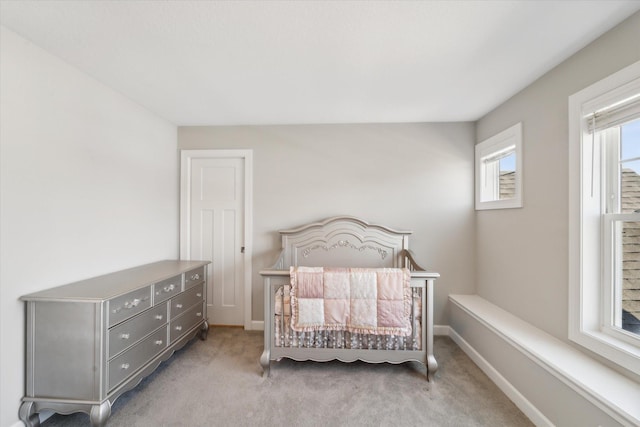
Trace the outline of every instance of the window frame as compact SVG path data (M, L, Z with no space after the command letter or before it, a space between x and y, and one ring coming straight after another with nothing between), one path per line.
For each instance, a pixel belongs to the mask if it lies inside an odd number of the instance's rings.
M612 327L613 317L613 292L616 285L613 278L616 259L614 226L621 219L629 220L639 214L617 214L607 210L609 189L600 187L611 167L607 167L607 148L599 137L589 132L589 124L585 119L586 113L596 111L621 99L630 91L640 90L640 60L614 74L574 94L569 97L569 296L568 307L569 313L568 336L570 340L633 372L640 372L640 339L628 336Z
M501 132L479 143L475 147L475 209L480 210L499 209L520 208L523 206L522 187L522 123L518 123ZM488 177L492 174L499 174L499 167L489 171L486 165L486 160L512 150L515 154L515 169L514 174L515 186L514 197L507 199L499 199L485 200L487 193L493 193L500 192L492 185L490 185ZM499 179L499 175L490 179L492 180Z

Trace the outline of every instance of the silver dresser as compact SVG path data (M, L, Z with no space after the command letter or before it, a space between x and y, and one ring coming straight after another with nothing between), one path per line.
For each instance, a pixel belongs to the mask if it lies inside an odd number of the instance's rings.
M134 387L177 350L198 334L202 340L206 339L208 328L206 309L206 261L177 261L171 260L154 263L46 290L21 297L26 303L26 393L19 410L20 419L28 426L39 426L38 412L49 410L64 414L81 411L89 414L92 426L103 426L111 413L111 405L120 395Z

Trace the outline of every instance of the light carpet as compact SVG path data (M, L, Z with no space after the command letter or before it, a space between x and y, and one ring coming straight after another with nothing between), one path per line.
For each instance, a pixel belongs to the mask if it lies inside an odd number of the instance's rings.
M463 426L533 426L530 421L464 353L449 337L435 336L435 353L439 366L434 382L426 382L424 365L413 362L398 365L331 362L297 362L286 359L272 364L270 378L263 378L259 360L263 347L263 332L226 327L211 327L207 341L193 340L136 387L123 395L114 403L107 427L155 426ZM47 427L90 425L88 415L78 413L65 416L56 414L41 425Z

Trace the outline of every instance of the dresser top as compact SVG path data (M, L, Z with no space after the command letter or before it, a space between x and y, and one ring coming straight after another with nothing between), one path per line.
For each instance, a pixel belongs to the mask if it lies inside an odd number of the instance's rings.
M111 273L22 296L20 299L24 301L49 301L58 300L99 301L109 299L175 276L187 271L209 264L209 261L195 261L165 260Z

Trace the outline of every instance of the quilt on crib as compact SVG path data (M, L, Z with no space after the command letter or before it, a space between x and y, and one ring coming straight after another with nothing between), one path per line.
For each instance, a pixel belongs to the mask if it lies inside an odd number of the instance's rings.
M334 268L312 267L290 267L291 285L291 328L297 332L338 331L360 334L407 336L412 334L412 293L410 285L411 275L407 268Z

